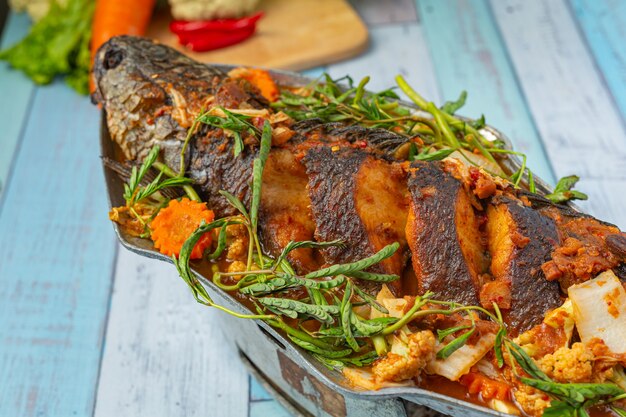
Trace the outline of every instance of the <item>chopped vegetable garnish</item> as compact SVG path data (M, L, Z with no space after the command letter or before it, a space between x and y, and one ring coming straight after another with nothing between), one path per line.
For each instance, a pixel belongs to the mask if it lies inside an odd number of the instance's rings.
M176 200L172 200L167 207L160 210L158 214L151 223L152 237L156 248L162 253L169 256L173 255L178 256L184 243L203 222L210 223L214 218L214 213L207 208L205 204L192 201L187 198L182 198L180 201ZM203 253L211 244L212 239L210 233L206 233L200 239L191 252L190 259L200 259Z
M280 94L278 88L269 73L265 70L253 68L237 68L230 71L229 76L236 78L242 78L247 80L261 91L261 93L268 101L273 102L277 100Z

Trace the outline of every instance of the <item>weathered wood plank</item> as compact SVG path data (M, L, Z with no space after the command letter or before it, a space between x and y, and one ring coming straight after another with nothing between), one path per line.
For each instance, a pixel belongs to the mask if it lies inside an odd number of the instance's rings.
M86 97L81 97L59 81L50 86L37 89L10 180L7 185L0 208L0 383L0 416L91 416L110 292L111 275L115 251L112 232L106 216L106 197L97 149L98 137L98 113Z
M28 106L35 88L31 80L26 77L20 72L10 69L8 64L4 61L0 61L0 91L3 98L0 102L0 126L2 126L2 140L0 140L0 195L4 185L7 181L12 160L19 140L20 134L29 112ZM14 44L26 34L30 25L28 17L24 14L18 15L10 12L0 42L0 49L6 48Z
M626 2L618 0L569 0L573 11L582 29L590 50L593 55L598 66L602 71L605 80L621 112L622 118L626 121L626 49L623 42L626 38Z
M374 25L389 24L413 22L417 22L417 14L413 0L389 0L385 1L375 0L350 0L351 5L355 8L361 17L369 27Z
M224 313L197 304L183 281L179 278L173 265L141 257L122 248L116 265L115 280L95 410L95 417L126 416L219 416L246 417L248 413L249 378L234 349L223 340L220 319Z
M289 417L293 416L276 401L258 401L250 403L250 410L249 417Z
M478 117L484 112L488 124L500 130L511 139L516 150L527 154L530 168L547 182L554 182L554 177L540 139L519 87L505 49L486 2L482 1L457 0L453 1L416 0L421 21L433 61L442 95L446 100L456 99L461 91L466 90L468 94L467 104L459 113L471 117Z
M272 400L273 398L261 385L254 377L250 376L250 402Z
M439 93L434 72L423 36L421 27L416 23L408 23L370 28L370 49L362 55L351 60L329 65L327 71L334 77L349 75L357 82L365 76L369 75L371 80L367 87L371 92L395 86L394 77L398 74L404 75L408 82L425 96L434 101L439 101Z
M576 173L583 179L580 188L589 194L590 201L581 205L600 218L626 228L626 196L623 192L626 188L626 133L618 112L583 42L566 4L562 1L530 2L509 0L491 2L493 9L534 117L557 175L561 176Z

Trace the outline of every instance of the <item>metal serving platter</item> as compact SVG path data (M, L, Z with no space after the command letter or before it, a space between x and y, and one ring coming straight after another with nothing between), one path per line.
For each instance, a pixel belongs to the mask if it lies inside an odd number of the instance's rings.
M485 407L413 386L403 386L384 388L377 391L366 391L349 386L340 373L327 369L307 353L294 345L283 335L262 321L242 320L223 314L224 335L240 353L243 362L261 381L264 386L271 392L296 416L343 417L390 417L437 416L439 412L454 416L462 415L466 417L509 416ZM171 259L155 250L151 241L131 236L119 227L117 223L112 223L116 235L124 247L140 255L172 263ZM194 271L205 286L215 302L239 313L251 313L248 309L231 296L214 285L211 280ZM115 172L105 166L104 171L110 206L114 207L124 205L123 192L123 182ZM277 82L285 86L306 86L314 80L295 73L283 71L270 71ZM119 155L116 144L111 140L103 113L100 138L102 156L114 159ZM480 131L489 139L504 141L506 147L511 148L511 142L496 129L487 126ZM515 172L521 165L517 158L509 156L501 161L501 166L506 173ZM539 192L550 192L550 187L538 177L534 179ZM226 72L234 67L218 65L214 66ZM401 102L404 106L416 109L412 103ZM177 274L174 267L171 274Z

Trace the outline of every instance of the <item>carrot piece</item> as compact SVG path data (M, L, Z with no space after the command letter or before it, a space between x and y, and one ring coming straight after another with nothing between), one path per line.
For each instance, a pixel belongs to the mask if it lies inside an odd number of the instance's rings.
M461 377L460 382L462 385L466 386L470 394L480 394L484 400L493 399L498 399L504 401L510 400L510 386L504 382L491 379L481 373L471 372Z
M279 96L279 91L277 86L271 76L266 70L250 68L239 67L241 68L236 68L230 71L228 75L233 78L240 78L245 79L260 90L261 93L268 101L273 102L277 100Z
M118 35L134 35L141 36L145 34L156 0L97 0L92 25L91 54L91 61L93 65L95 55L99 47L111 38ZM93 75L90 79L90 88L93 93L95 85L94 85Z
M182 198L180 201L176 200L171 200L166 208L161 209L150 225L152 231L151 235L155 247L162 253L168 256L179 255L184 243L199 226L203 220L207 223L213 221L214 217L213 211L209 210L204 203L192 201L187 198ZM202 236L193 249L190 258L193 259L198 259L202 258L203 253L211 244L211 233L208 232Z

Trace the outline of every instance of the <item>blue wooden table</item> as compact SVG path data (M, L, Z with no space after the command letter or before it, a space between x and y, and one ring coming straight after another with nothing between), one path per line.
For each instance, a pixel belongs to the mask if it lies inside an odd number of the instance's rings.
M222 313L197 306L171 266L144 259L119 248L107 218L107 205L98 151L99 111L60 82L37 88L26 78L0 62L0 359L0 416L289 416L246 372L232 351L226 348L216 324ZM626 2L618 0L523 1L354 0L354 4L370 28L371 50L359 57L310 72L328 71L333 75L372 76L371 89L391 86L395 74L402 73L425 96L436 102L455 98L464 89L470 93L464 114L475 117L484 112L489 123L504 131L527 156L534 171L553 184L556 178L576 172L582 178L579 188L591 196L582 206L591 213L626 229ZM9 15L0 44L7 47L25 34L30 24L25 16Z

